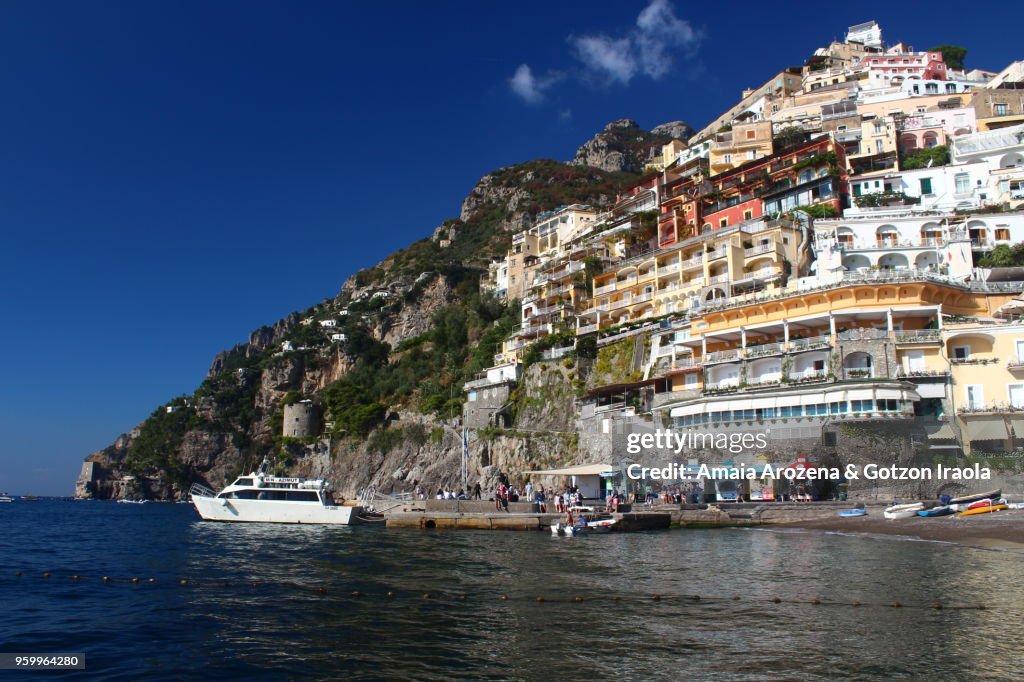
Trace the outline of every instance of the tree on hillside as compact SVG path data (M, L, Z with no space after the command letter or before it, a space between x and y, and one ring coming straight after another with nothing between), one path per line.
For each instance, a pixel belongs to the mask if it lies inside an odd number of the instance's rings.
M929 148L919 149L908 155L901 160L901 166L903 170L911 170L929 167L934 167L946 165L950 163L950 155L948 146L944 145L940 145Z
M968 50L963 47L952 45L941 45L929 49L928 52L939 52L943 55L945 63L949 69L964 70L964 61Z

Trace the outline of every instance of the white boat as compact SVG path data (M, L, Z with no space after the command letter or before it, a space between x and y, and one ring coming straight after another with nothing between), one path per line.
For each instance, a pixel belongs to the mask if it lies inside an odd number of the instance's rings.
M326 481L272 476L267 474L268 463L265 459L259 471L238 478L218 493L202 485L193 484L190 492L192 502L202 519L215 521L347 525L358 522L363 509L357 506L336 505Z
M0 503L10 503L14 502L14 498L10 496L6 493L3 493L0 497Z
M906 504L894 505L885 509L883 514L885 519L898 519L915 517L917 512L925 509L925 505L920 502Z

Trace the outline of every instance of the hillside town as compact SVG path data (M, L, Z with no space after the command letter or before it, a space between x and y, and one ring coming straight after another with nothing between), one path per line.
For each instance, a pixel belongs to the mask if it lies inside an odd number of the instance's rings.
M1012 246L1024 242L1024 60L995 73L948 63L942 50L917 51L905 43L887 44L874 21L849 27L845 39L814 51L802 66L785 68L757 88L744 90L736 104L685 142L672 140L648 166L643 178L606 211L575 203L537 216L532 226L514 235L508 253L492 262L482 288L521 307L521 323L504 342L492 366L465 384L464 424L469 428L501 427L529 353L553 360L571 352L613 369L605 382L578 396L578 417L586 430L612 434L639 415L676 428L726 430L759 426L770 429L773 443L809 448L835 437L828 424L884 421L890 425L913 421L929 454L955 456L1014 450L1024 425L1024 269L1006 260Z

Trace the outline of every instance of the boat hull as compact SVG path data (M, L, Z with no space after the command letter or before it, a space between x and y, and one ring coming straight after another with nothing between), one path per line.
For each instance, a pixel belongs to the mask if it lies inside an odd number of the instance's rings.
M989 513L997 511L1004 510L1008 508L1007 504L994 504L996 505L991 505L967 510L960 513L959 516L970 516Z
M299 502L289 501L233 499L193 496L192 501L197 511L204 520L235 522L341 525L350 525L358 522L358 517L361 507L339 506L325 506L317 502Z
M923 503L908 503L910 504L896 505L892 506L884 510L883 515L885 519L901 519L915 517L919 511L924 510L925 506Z
M846 518L853 517L859 517L867 515L867 511L862 509L857 509L853 510L845 510L838 512L838 516Z
M954 498L950 500L950 505L963 504L968 504L987 499L996 499L1000 497L1003 489L997 489L991 491L965 496Z
M956 511L950 506L943 506L917 512L917 515L923 517L939 517L953 514Z

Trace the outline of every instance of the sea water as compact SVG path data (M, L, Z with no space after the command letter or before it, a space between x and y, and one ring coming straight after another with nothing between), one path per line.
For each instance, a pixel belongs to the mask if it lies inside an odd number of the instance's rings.
M331 527L203 523L189 505L45 501L0 505L0 653L84 653L87 670L39 673L0 672L2 679L171 680L207 676L219 679L842 679L1011 679L1023 674L1024 555L1015 550L983 550L948 544L798 531L744 530L678 530L562 538L526 532L388 530L379 526Z

